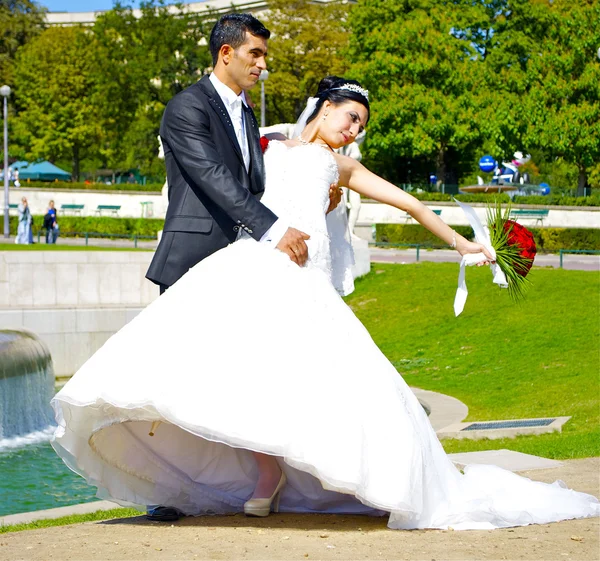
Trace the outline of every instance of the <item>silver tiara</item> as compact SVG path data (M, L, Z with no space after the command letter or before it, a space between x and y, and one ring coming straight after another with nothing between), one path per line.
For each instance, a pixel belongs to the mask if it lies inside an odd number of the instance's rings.
M367 99L368 102L369 98L369 91L355 84L348 83L336 88L332 88L331 91L336 90L347 90L352 91L361 95Z

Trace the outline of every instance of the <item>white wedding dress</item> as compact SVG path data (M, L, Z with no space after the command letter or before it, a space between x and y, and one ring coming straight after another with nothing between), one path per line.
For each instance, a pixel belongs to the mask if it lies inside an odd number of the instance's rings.
M551 485L534 482L492 466L469 466L462 475L446 456L420 403L337 293L349 291L350 250L341 232L328 228L325 216L330 183L337 179L336 163L329 151L314 145L288 148L282 143L272 141L265 155L267 182L264 203L295 227L309 233L309 265L299 269L285 254L245 237L201 262L113 337L76 374L52 400L58 425L52 445L68 466L98 488L98 496L124 503L169 505L193 515L242 511L244 502L252 495L258 473L251 449L277 456L289 480L282 492L280 511L388 514L390 528L496 528L599 515L599 503L594 497L569 490L559 483ZM153 437L148 435L153 421L162 420Z

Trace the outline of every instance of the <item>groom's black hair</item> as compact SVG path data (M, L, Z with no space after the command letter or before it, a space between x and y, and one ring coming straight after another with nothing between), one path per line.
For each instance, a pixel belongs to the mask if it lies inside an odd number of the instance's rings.
M227 44L235 49L242 45L246 38L246 32L265 39L270 39L270 32L260 21L250 14L243 13L241 14L230 14L222 16L216 23L211 32L209 43L210 50L213 61L213 66L217 64L219 51L223 45Z

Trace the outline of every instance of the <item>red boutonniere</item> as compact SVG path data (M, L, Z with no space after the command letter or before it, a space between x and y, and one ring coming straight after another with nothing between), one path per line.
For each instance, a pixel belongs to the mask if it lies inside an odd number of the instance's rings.
M269 139L267 137L263 136L261 136L259 140L260 140L260 144L263 155L264 154L267 148L269 143Z

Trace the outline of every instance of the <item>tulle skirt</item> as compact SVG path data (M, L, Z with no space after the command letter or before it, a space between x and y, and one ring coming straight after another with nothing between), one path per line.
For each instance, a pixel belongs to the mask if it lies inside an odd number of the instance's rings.
M58 425L52 445L68 466L98 488L98 495L122 503L169 505L191 515L239 512L252 494L258 474L251 450L275 455L289 478L281 497L281 512L316 512L388 515L390 528L496 528L599 515L600 507L596 498L569 490L560 483L549 485L531 481L493 466L469 466L461 474L446 456L420 403L319 268L295 266L284 254L246 238L202 261L112 338L70 380L52 401ZM153 422L161 421L153 436L148 435Z

